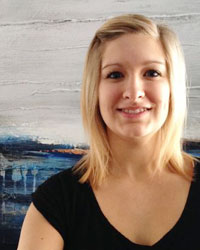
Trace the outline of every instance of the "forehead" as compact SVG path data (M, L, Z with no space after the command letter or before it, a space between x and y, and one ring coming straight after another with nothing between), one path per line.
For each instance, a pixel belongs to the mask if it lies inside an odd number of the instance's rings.
M137 34L129 33L130 34L125 34L113 40L109 41L106 42L103 48L102 57L102 66L103 68L105 64L111 63L115 63L119 61L130 63L142 63L145 61L157 61L161 62L165 65L165 56L163 48L161 43L158 39L150 37L149 35L141 34L142 33Z

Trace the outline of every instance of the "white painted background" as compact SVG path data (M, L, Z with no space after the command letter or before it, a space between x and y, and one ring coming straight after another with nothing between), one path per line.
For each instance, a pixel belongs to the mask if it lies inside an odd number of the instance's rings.
M41 142L64 143L77 143L85 141L81 124L79 101L83 65L88 45L95 31L104 21L113 16L126 13L140 13L156 19L167 24L175 30L179 36L185 53L189 79L192 84L188 95L189 99L188 124L184 136L191 139L200 139L200 11L200 0L72 0L0 0L0 136L6 135L27 136L38 138Z

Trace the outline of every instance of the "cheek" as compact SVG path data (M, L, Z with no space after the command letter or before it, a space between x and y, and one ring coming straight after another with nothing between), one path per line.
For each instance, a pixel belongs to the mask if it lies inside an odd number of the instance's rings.
M99 103L100 107L111 107L116 104L120 97L120 92L118 88L111 86L107 86L103 84L99 86Z
M169 86L169 85L167 84L163 86L159 86L152 91L152 100L153 98L156 104L157 102L157 105L164 106L162 107L168 108L169 104L170 93Z

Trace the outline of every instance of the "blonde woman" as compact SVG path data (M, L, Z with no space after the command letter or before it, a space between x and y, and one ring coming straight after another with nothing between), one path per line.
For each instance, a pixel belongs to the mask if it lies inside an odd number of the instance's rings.
M200 223L200 207L198 170L197 165L192 157L182 151L181 139L185 116L186 106L186 76L184 59L177 36L168 28L140 15L123 15L108 20L96 33L90 45L86 60L84 73L81 104L83 123L89 138L90 150L74 168L66 170L52 177L39 187L33 195L33 201L28 211L22 228L18 250L73 250L101 250L150 249L199 249L198 230Z

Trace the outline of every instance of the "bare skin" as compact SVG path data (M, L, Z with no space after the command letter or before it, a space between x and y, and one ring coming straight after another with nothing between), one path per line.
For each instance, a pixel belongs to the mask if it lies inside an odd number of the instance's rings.
M17 250L63 250L64 244L64 242L61 236L56 230L56 229L49 224L49 223L35 207L32 203L27 212L23 225Z
M138 179L130 178L130 176L108 176L101 187L93 189L95 195L102 212L109 222L123 235L132 242L142 245L152 246L162 238L171 229L175 226L181 215L185 206L190 186L190 182L177 175L166 170L161 173L163 174L156 175L152 178L146 176Z

